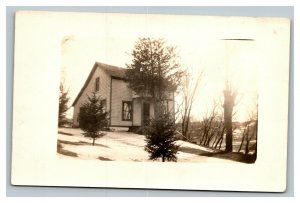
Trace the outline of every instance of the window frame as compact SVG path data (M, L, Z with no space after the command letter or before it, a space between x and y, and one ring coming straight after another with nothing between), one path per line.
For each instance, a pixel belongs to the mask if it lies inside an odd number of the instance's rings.
M133 115L133 102L131 101L122 101L122 121L132 121ZM130 104L131 108L129 112L130 112L130 119L128 119L124 118L124 109L125 103Z

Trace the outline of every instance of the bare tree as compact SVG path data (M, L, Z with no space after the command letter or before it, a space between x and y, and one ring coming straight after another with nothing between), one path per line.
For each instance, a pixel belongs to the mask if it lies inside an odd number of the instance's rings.
M252 110L252 111L249 115L248 121L244 123L243 127L242 140L239 148L238 151L239 153L242 149L244 145L245 153L246 154L248 154L252 146L254 148L254 152L256 155L257 141L257 131L258 119L257 108L256 110ZM250 145L250 144L252 140L255 140L255 143L251 146Z
M209 146L209 143L212 138L214 134L216 129L215 128L215 119L217 115L217 114L216 110L217 106L215 102L214 105L210 113L206 113L206 115L202 121L201 124L201 133L200 144L205 146Z
M222 106L215 101L214 100L214 104L209 113L208 111L201 122L201 125L199 135L199 140L200 144L206 146L220 149L222 144L225 130L222 112L220 108Z
M244 146L245 152L245 154L248 154L250 150L250 143L254 138L256 141L257 134L257 120L253 120L245 123L244 127L242 140L238 151L239 152L241 151L243 146ZM253 146L254 146L254 153L256 150L256 142L255 142Z
M225 128L224 124L223 119L222 117L219 117L219 127L217 133L215 137L215 141L213 143L212 147L217 149L217 147L220 151L224 138Z
M189 74L186 74L184 78L184 84L182 89L183 99L181 104L180 105L180 111L182 123L181 124L181 129L184 139L190 139L190 137L188 133L191 119L191 112L194 102L195 99L199 93L200 87L200 83L203 76L203 71L196 76L197 77L193 77Z

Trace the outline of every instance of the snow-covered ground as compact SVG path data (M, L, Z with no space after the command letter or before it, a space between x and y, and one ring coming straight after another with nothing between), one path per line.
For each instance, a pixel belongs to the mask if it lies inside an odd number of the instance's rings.
M62 150L73 153L77 153L77 157L64 155L59 152L59 156L62 158L100 160L123 161L150 161L148 154L144 149L145 143L145 136L128 132L123 131L105 132L106 134L101 138L96 139L94 147L92 144L92 139L85 137L81 134L84 132L79 129L65 128L59 128L58 138L58 142ZM213 150L180 140L178 140L177 143L180 147L177 156L179 162L231 162L233 161L203 156L198 155L201 152L211 152Z

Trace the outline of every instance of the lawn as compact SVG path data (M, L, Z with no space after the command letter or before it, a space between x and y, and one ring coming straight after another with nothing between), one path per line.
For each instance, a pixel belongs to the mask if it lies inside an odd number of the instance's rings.
M95 145L93 147L91 138L84 137L83 133L80 129L68 128L59 128L58 133L57 151L60 158L65 158L93 160L106 161L134 161L153 162L148 158L148 153L144 150L145 142L145 136L125 131L120 131L106 132L105 136L100 138L95 141ZM218 153L218 151L187 142L178 139L177 143L180 147L177 154L178 162L211 162L231 163L234 161L215 156L217 157L208 156L208 154L213 154Z

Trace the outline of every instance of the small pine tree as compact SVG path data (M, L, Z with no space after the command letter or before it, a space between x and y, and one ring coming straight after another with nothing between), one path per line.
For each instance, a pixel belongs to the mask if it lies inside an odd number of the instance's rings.
M159 158L162 158L162 162L165 162L165 160L170 161L177 161L176 153L177 154L179 147L179 146L175 144L176 139L175 134L176 128L174 120L171 118L169 114L160 114L155 118L150 120L149 126L147 127L146 128L146 143L145 149L149 154L149 159L151 160L155 160Z
M58 126L60 127L67 123L66 113L68 109L69 109L68 104L70 98L68 96L68 91L65 90L63 83L60 83L60 88L59 86L60 91L59 100L59 105L58 122Z
M85 132L85 136L93 138L93 146L95 142L95 139L103 136L106 134L99 132L108 126L108 121L107 117L109 113L104 110L104 107L101 102L100 97L97 97L96 93L94 91L91 96L92 97L88 96L88 101L81 106L79 114L79 127Z

